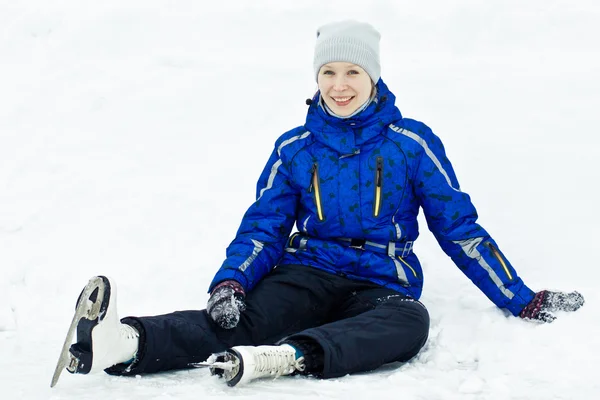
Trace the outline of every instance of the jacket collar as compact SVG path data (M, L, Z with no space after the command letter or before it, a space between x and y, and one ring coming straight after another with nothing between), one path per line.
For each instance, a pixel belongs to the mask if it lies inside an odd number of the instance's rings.
M375 98L367 108L353 117L342 119L328 114L319 104L321 100L320 92L316 92L307 114L305 128L313 134L316 140L342 154L340 155L354 153L359 150L361 146L381 134L389 124L402 118L401 113L395 105L395 96L387 87L381 78L377 84L377 94Z

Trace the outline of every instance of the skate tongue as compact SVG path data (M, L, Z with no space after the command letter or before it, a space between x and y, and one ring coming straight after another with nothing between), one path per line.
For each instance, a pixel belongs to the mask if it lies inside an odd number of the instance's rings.
M233 361L221 362L212 362L209 361L205 362L194 363L190 364L190 366L198 368L207 367L225 370L228 371L232 371L235 366Z

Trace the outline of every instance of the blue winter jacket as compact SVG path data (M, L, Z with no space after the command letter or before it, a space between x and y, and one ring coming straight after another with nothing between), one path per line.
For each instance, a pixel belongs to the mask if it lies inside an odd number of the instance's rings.
M422 206L430 229L443 249L455 263L498 307L507 309L516 316L532 299L535 293L527 287L491 237L477 222L477 213L468 195L461 191L456 177L439 138L423 123L402 117L395 104L395 97L379 79L376 98L364 111L348 119L332 117L320 106L318 92L308 111L306 123L284 134L276 141L274 150L258 182L257 199L247 211L235 238L227 250L227 257L210 286L210 291L219 282L229 279L238 280L248 292L276 266L299 264L309 266L357 280L367 280L418 299L422 292L423 276L419 261L412 249L412 242L418 238L417 214ZM295 222L298 231L289 237Z

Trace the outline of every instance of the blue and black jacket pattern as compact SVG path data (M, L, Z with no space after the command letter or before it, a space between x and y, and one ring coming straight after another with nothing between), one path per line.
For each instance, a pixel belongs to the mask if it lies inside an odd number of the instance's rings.
M516 315L534 298L534 292L525 285L490 235L477 222L477 213L468 195L462 191L440 140L424 123L402 117L395 103L395 97L380 79L375 98L366 109L351 118L343 119L329 115L320 105L318 92L309 108L305 124L282 135L278 140L257 185L257 199L247 211L235 238L227 250L227 257L211 284L210 289L223 280L235 279L248 291L276 266L301 264L358 280L368 280L419 300L423 285L423 271L411 245L418 238L417 216L421 207L424 211L428 226L444 251L492 302ZM295 223L296 231L290 236Z

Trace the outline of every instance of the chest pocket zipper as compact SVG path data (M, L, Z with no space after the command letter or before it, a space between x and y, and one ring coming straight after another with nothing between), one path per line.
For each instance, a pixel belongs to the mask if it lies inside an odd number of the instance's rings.
M313 193L314 197L315 205L317 209L317 216L320 222L325 219L322 207L321 194L319 179L318 168L318 163L313 164L312 172L311 183L309 187L309 193Z
M375 187L373 209L373 216L378 217L380 212L382 199L382 191L383 169L383 158L378 156L376 160L375 181Z
M485 246L489 248L495 258L499 261L505 272L509 280L512 281L513 279L512 275L510 272L505 260L504 259L497 248L491 243L486 241Z

